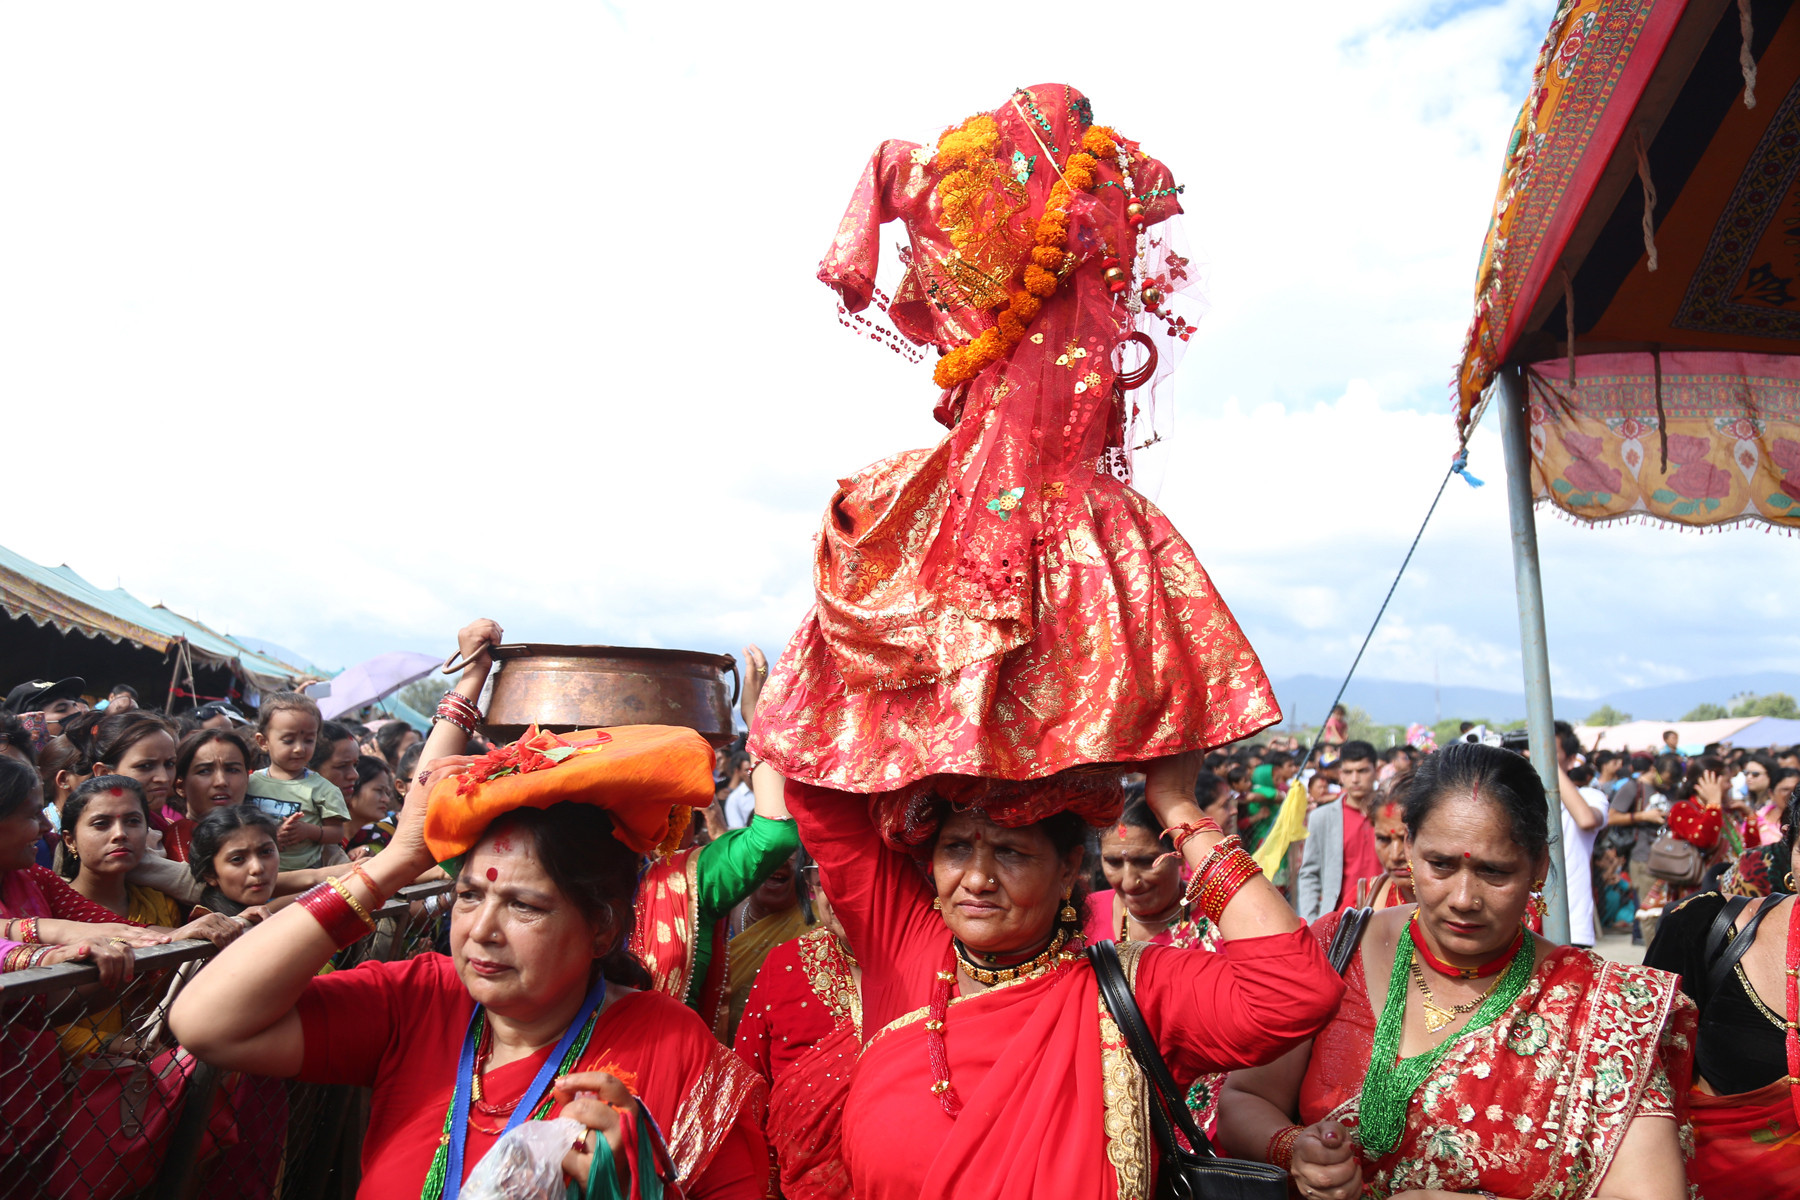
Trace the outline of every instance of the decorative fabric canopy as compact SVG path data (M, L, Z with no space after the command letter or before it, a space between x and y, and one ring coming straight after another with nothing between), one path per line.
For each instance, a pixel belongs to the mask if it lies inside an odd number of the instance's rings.
M1482 396L1502 366L1524 365L1529 379L1534 492L1580 520L1603 521L1640 515L1691 527L1745 521L1800 527L1800 358L1800 254L1800 6L1784 0L1564 0L1540 53L1530 95L1517 120L1477 279L1477 302L1458 380L1458 419L1465 438Z

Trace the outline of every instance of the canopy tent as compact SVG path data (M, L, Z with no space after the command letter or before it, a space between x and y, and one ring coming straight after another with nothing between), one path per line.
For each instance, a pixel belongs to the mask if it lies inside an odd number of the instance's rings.
M1562 5L1540 54L1530 95L1516 123L1478 274L1477 303L1459 375L1458 419L1466 439L1484 392L1503 368L1519 368L1527 387L1532 496L1590 523L1638 517L1690 527L1754 521L1800 528L1800 239L1800 7L1787 0L1573 0Z
M1800 346L1800 17L1791 0L1561 0L1538 57L1528 97L1515 123L1477 275L1475 308L1458 375L1457 422L1464 444L1498 385L1531 748L1548 793L1556 793L1549 663L1533 507L1545 500L1581 521L1637 519L1694 527L1746 522L1800 527ZM1551 885L1546 930L1566 941L1565 889ZM1561 845L1552 845L1553 872L1562 876Z
M10 683L30 677L80 674L99 688L118 682L134 682L142 689L149 678L193 699L225 694L229 689L218 681L202 682L194 671L211 669L222 680L236 680L255 692L287 689L301 678L319 673L308 664L296 665L260 654L233 639L159 605L149 606L121 588L99 590L65 565L48 569L0 546L0 606L19 626L7 633L5 651L0 657ZM160 655L162 669L152 675L143 654L110 657L62 644L68 635L77 633L96 641ZM54 631L65 638L31 636L30 629ZM160 703L161 697L146 695L147 702ZM172 661L175 679L169 684L169 666Z

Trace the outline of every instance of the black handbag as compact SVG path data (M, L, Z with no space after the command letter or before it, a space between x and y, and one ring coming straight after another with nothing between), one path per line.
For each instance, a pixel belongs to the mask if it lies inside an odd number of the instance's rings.
M1158 1192L1185 1200L1288 1200L1288 1171L1274 1165L1219 1156L1190 1113L1135 1000L1113 942L1104 940L1088 947L1087 956L1094 969L1103 998L1148 1083L1151 1120L1162 1155ZM1188 1144L1185 1148L1175 1136L1177 1128Z

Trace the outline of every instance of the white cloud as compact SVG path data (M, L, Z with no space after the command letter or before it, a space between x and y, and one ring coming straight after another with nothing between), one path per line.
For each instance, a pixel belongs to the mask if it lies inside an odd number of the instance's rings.
M936 440L928 372L843 332L812 273L866 157L885 136L923 139L1021 84L1066 77L1187 182L1188 235L1209 267L1211 311L1177 380L1175 437L1160 494L1277 673L1340 671L1353 654L1451 452L1447 393L1501 156L1546 14L1535 0L1444 10L1426 0L1319 3L1285 7L1136 4L1099 39L1092 5L1044 3L1033 14L971 5L860 6L355 4L12 7L0 18L1 222L10 231L0 274L0 372L15 474L28 480L0 544L337 664L396 646L448 649L448 631L477 611L500 616L514 638L733 647L750 638L778 645L807 606L812 533L836 479L883 455ZM1542 521L1558 682L1585 691L1800 658L1800 645L1774 636L1794 588L1770 541L1587 530ZM1453 485L1363 669L1375 675L1506 685L1518 670L1501 475L1492 432L1478 437L1474 467L1490 487Z

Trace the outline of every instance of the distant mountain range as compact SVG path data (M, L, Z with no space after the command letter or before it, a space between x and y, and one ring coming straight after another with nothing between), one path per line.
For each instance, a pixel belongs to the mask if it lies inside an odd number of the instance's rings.
M1522 685L1514 691L1474 687L1446 686L1358 677L1352 681L1343 702L1368 712L1373 720L1383 724L1432 723L1439 719L1460 718L1479 721L1510 722L1526 716ZM1732 696L1747 692L1762 694L1783 692L1800 698L1800 673L1756 672L1616 692L1601 696L1560 696L1555 704L1557 716L1577 723L1604 704L1638 719L1677 720L1703 702L1728 705ZM1341 681L1307 674L1274 681L1275 691L1289 725L1316 725L1323 719Z

